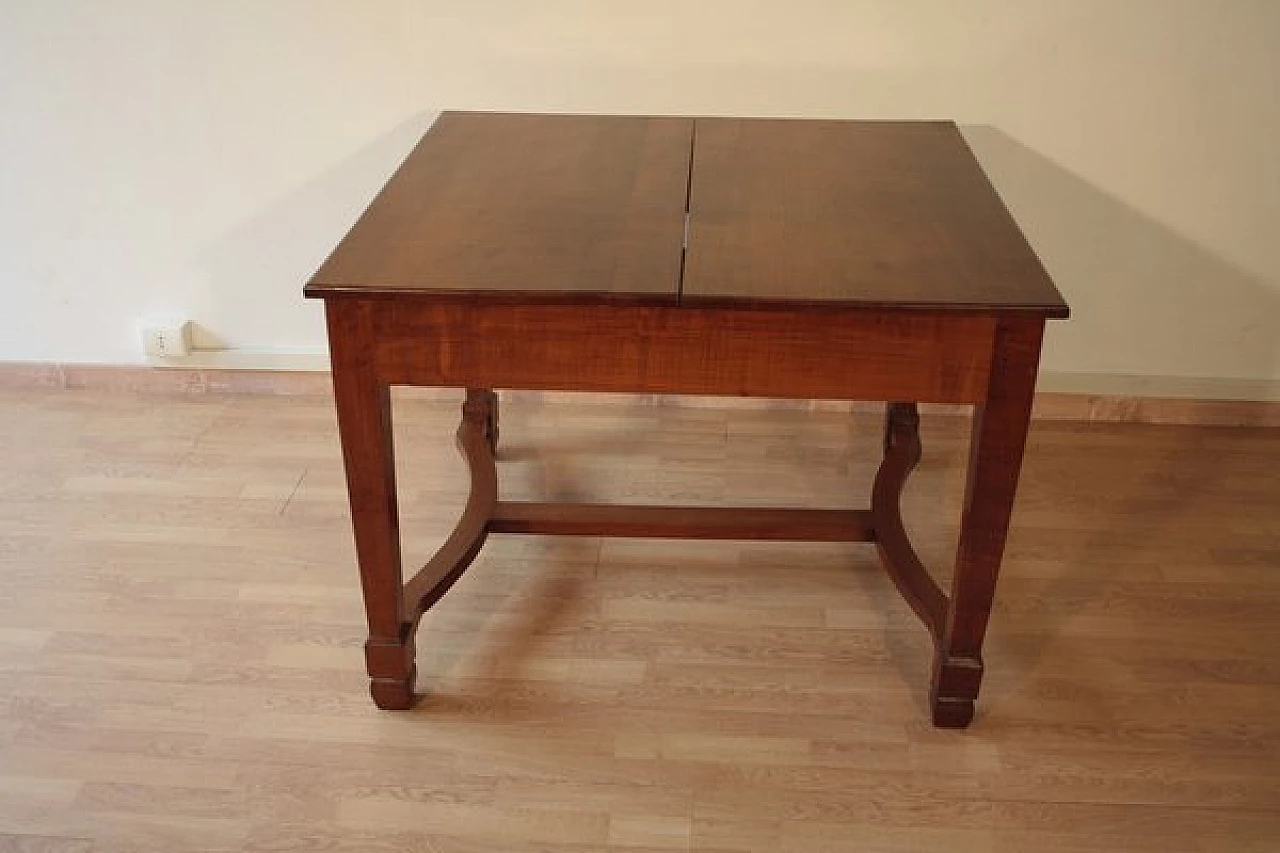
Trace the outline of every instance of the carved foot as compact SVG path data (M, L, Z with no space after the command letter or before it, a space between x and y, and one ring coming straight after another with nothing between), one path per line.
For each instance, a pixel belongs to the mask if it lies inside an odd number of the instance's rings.
M933 723L936 727L955 728L966 728L973 719L976 700L983 672L983 664L980 658L970 657L949 657L939 652L936 662L930 698L931 702Z
M967 728L973 719L976 704L971 700L954 699L937 697L932 700L932 722L935 727L944 728Z
M412 635L413 625L406 625L402 630L402 638L395 640L388 640L372 637L365 643L367 670L371 679L370 690L373 700L378 707L385 710L406 710L413 706L416 675L416 652Z
M412 708L415 700L414 687L416 679L416 667L414 667L405 679L398 679L372 678L370 682L370 693L377 707L383 710L407 710Z

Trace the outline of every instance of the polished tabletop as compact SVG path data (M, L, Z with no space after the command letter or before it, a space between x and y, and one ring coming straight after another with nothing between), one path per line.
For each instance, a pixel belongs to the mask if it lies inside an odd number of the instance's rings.
M309 297L422 295L444 299L707 305L772 304L1032 313L1064 318L1068 308L953 122L648 117L444 112L306 286Z

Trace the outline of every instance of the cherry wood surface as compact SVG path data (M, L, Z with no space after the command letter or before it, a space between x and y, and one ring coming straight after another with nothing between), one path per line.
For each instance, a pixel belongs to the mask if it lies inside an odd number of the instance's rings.
M391 426L390 388L369 366L361 347L369 335L368 316L359 313L327 311L335 400L347 479L347 487L369 632L365 648L372 697L381 708L408 708L412 701L412 686L416 672L412 620L403 604L403 581L395 464Z
M427 296L499 301L785 304L790 308L839 304L900 309L1023 311L1065 318L1068 308L952 121L827 121L443 112L305 288L308 296Z
M882 461L872 485L871 502L873 537L883 566L905 600L932 635L936 644L940 641L949 603L946 596L920 560L905 530L901 509L902 495L908 478L920 460L922 450L919 434L919 414L915 403L893 403L887 407Z
M326 301L338 417L369 630L366 658L374 701L384 709L406 709L415 702L417 622L459 579L492 533L875 542L887 573L930 632L936 651L929 705L935 726L964 727L971 722L983 670L981 652L1016 491L1046 318L1066 316L1063 302L952 124L655 119L445 114L306 289ZM499 404L496 388L888 401L882 458L868 509L728 509L500 501L498 496ZM402 565L389 390L394 384L467 388L458 443L470 471L471 493L460 520L436 555L406 581ZM949 595L933 580L906 535L900 507L905 481L920 458L917 402L972 404L976 414L958 550ZM688 199L688 247L681 245Z
M389 384L610 392L631 392L871 400L895 398L944 403L976 403L985 397L995 325L993 317L916 312L741 310L730 308L634 306L622 311L615 306L442 304L429 300L343 299L330 302L330 311L367 316L367 334L361 345L363 356Z
M690 234L682 292L683 301L832 303L902 308L1026 310L1046 316L1065 317L1068 308L952 121L900 122L698 119L690 191Z
M958 548L952 580L951 601L944 632L938 643L932 692L936 725L965 726L971 721L983 671L981 652L1007 536L1029 423L1044 325L1044 321L1002 320L997 332L986 401L975 408Z
M735 540L855 542L875 541L876 535L870 511L741 507L637 506L499 501L487 529L495 533L610 536L640 538L690 538Z
M442 114L309 283L308 295L418 291L500 297L502 293L543 294L546 299L611 299L671 302L677 301L693 120L686 119L446 112Z

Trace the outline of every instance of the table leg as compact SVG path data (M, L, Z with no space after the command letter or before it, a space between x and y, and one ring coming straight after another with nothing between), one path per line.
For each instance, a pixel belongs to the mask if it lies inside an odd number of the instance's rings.
M411 707L416 674L413 623L405 613L389 387L380 381L367 359L365 312L358 306L341 309L329 306L328 317L334 391L358 561L369 632L365 648L371 693L377 706L384 709L405 709Z
M932 715L935 726L964 727L970 723L983 672L981 651L1005 544L1028 429L1044 322L1041 318L999 320L996 332L990 378L985 402L975 408L967 480L958 548L946 624L937 645L931 692Z
M496 454L499 440L499 402L497 393L489 389L478 390L468 389L468 400L474 395L477 403L485 409L485 436L491 452Z

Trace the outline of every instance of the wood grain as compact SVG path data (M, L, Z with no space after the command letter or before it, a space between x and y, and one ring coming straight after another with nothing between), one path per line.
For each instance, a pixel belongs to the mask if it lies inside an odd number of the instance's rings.
M717 304L772 303L1030 312L1065 318L1068 308L952 122L812 121L748 119L694 119L444 112L307 285L308 297L424 295L498 302L519 293L524 301Z
M631 307L622 312L611 306L440 304L432 300L343 300L330 301L329 311L370 312L372 327L365 346L384 382L412 385L843 399L909 399L932 402L974 403L984 398L995 320L981 316L944 316L925 312L803 311Z
M348 494L369 630L365 653L373 698L383 708L405 708L412 702L415 667L413 621L404 606L401 547L389 384L377 373L366 344L371 334L371 313L367 310L326 311L334 375L334 396L342 444Z
M306 286L307 295L333 297L346 293L396 293L408 290L486 298L519 291L529 298L630 301L673 302L677 300L692 127L690 119L444 112Z
M545 851L606 848L700 853L948 849L954 851L1270 851L1280 840L1280 673L1274 652L1280 639L1280 431L1042 422L1033 425L988 640L988 670L976 727L964 735L931 728L919 679L932 645L865 545L496 537L420 629L422 709L386 715L369 705L359 651L365 633L334 410L328 398L0 390L0 396L0 849L96 851ZM572 396L504 399L504 499L837 506L867 492L880 450L881 414L672 406ZM468 491L468 474L450 443L462 393L447 401L394 391L404 558L416 566L447 536ZM954 550L968 449L967 419L922 413L923 458L902 498L907 524L927 565L946 567Z
M734 119L697 120L690 192L690 233L681 298L687 304L774 301L931 308L1022 310L1065 318L1068 308L953 123Z
M772 508L606 505L504 501L497 504L489 528L494 533L534 533L538 534L697 539L821 541L830 542L871 541L874 536L871 513L865 510L776 509Z
M940 636L946 619L949 601L920 560L905 530L901 510L902 495L909 476L919 462L922 452L918 431L919 415L915 404L893 403L887 407L884 437L884 459L876 474L871 491L871 508L877 548L882 564L908 604L935 638Z
M446 593L475 559L484 543L490 528L489 521L497 502L498 484L493 454L497 433L496 395L491 391L480 389L468 389L463 407L463 416L456 435L458 448L468 468L470 479L468 498L456 526L436 553L405 585L403 596L406 618L416 622L420 615Z
M964 500L947 621L938 643L931 694L935 724L965 727L971 718L983 671L982 648L1011 518L1029 424L1044 324L1042 317L1003 319L998 326L987 399L975 409Z

